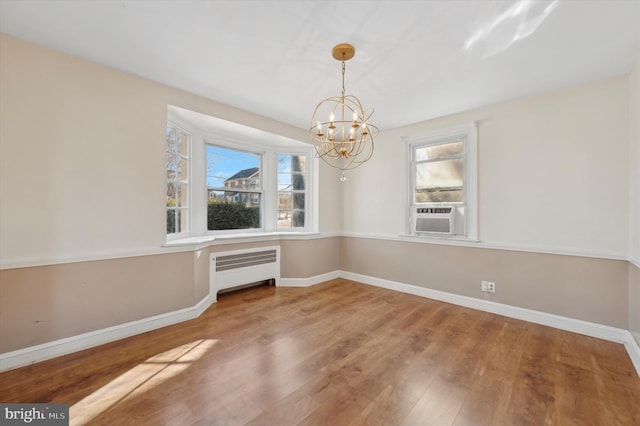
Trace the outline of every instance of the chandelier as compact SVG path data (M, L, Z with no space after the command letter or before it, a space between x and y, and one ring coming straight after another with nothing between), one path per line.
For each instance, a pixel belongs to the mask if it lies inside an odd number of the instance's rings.
M311 120L310 131L312 142L318 156L330 166L343 171L340 181L345 181L344 171L357 167L370 159L373 153L374 143L374 138L378 133L378 128L368 121L374 110L367 114L356 96L345 94L344 78L345 74L345 62L354 57L356 48L348 44L339 44L332 49L333 58L342 62L342 91L340 96L330 97L322 101L316 106Z

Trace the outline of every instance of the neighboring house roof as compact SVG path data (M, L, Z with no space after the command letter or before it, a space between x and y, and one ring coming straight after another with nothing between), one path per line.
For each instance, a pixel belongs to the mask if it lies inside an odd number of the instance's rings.
M231 180L244 179L249 178L259 171L259 167L255 167L253 168L245 169L238 172L229 178L224 181L226 182Z

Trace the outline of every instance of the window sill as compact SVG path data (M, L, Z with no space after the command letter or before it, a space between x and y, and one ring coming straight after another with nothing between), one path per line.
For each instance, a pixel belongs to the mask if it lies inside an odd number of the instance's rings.
M217 241L223 242L226 241L237 241L251 239L262 239L266 240L276 238L288 239L288 237L292 239L303 238L301 239L322 235L317 232L300 232L292 231L290 232L274 232L252 233L225 234L219 235L206 235L182 238L166 241L163 245L163 247L175 247L201 245Z
M444 236L434 235L426 235L404 234L400 234L400 237L405 238L428 241L441 242L446 241L459 242L466 243L464 242L473 243L479 243L480 241L479 239L475 239L462 236L450 236L442 235Z
M166 241L163 245L163 247L173 247L180 246L197 245L207 243L212 241L216 238L212 236L198 236L196 237L190 237L174 239Z

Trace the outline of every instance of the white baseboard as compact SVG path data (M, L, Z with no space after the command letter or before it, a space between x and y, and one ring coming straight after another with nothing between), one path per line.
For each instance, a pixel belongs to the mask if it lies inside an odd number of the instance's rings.
M640 348L631 333L627 330L590 322L537 311L445 292L358 274L341 271L339 277L371 285L453 304L539 324L623 344L627 350L638 375L640 378Z
M195 306L142 319L54 341L6 353L0 354L0 372L6 371L86 349L103 344L157 329L192 319L197 318L216 300L214 296L208 295Z
M459 295L378 278L342 271L335 271L307 278L294 279L286 278L278 280L277 285L283 287L309 287L332 279L343 278L379 287L449 303L552 327L585 335L624 344L638 375L640 376L640 347L630 331L585 321L542 312ZM13 369L103 344L174 324L196 318L202 314L216 300L215 295L208 295L195 306L123 324L6 353L0 355L0 372Z
M625 347L638 374L640 377L640 346L637 341L629 331L629 336L628 340L624 342Z
M311 286L327 281L341 277L341 271L333 271L333 272L322 274L307 278L282 278L277 281L276 285L282 287L307 287Z
M0 354L0 372L6 371L86 349L167 326L199 317L211 304L216 302L217 298L215 294L210 294L204 298L195 306L126 323L69 337L38 345ZM307 278L295 279L277 279L277 285L283 287L307 287L340 277L339 270Z

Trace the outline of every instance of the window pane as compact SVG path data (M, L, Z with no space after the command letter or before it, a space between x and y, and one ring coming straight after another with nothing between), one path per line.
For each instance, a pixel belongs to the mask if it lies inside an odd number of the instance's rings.
M433 188L462 187L463 183L463 159L452 159L428 163L416 164L416 189Z
M206 182L208 187L225 188L260 189L260 155L258 154L228 149L211 145L206 145L206 161L207 173Z
M261 228L261 206L262 202L260 188L260 171L261 155L259 154L219 147L212 145L206 145L206 183L208 187L207 224L207 230L221 230Z
M305 225L305 212L303 211L294 211L293 214L293 227L304 227Z
M304 221L305 216L304 211L305 193L300 193L280 192L278 195L278 205L277 216L278 228L297 228L305 226Z
M417 190L415 196L415 202L418 203L445 202L463 202L463 190L460 188L452 188L448 189L425 189Z
M167 148L167 152L173 154L177 154L178 150L177 149L176 133L176 129L173 128L167 125L166 132Z
M291 175L289 174L278 174L278 190L281 191L290 191L292 188Z
M207 230L214 230L245 229L260 228L261 226L260 221L261 193L251 193L228 191L221 191L209 190L207 212Z
M289 229L294 228L304 227L305 190L306 188L306 177L305 173L306 165L306 157L303 155L278 155L278 201L277 218L278 228L285 228Z
M174 209L167 209L167 226L166 230L167 234L170 234L175 233L175 227L176 229L175 220L175 216L176 210Z
M229 191L224 191L209 189L208 192L208 201L218 203L239 203L244 205L247 207L260 207L261 193L260 193Z
M189 166L188 155L189 151L190 135L168 124L166 128L167 155L166 157L167 191L166 195L167 213L167 234L171 234L188 231L188 226L189 214L187 209L188 205L189 188L188 184Z
M415 157L416 161L422 161L431 160L448 157L454 155L458 155L463 153L463 141L458 141L460 142L455 142L418 148L415 151Z
M188 205L188 186L186 185L178 185L177 202L177 206L180 207L187 207Z
M303 156L293 155L295 156L291 156L292 162L291 160L292 166L292 172L296 172L305 173L306 169L306 158L307 157Z
M277 219L278 228L283 229L283 228L287 228L288 229L292 227L292 211L290 210L278 210Z
M306 157L303 155L278 155L278 173L293 173L291 172L304 173L306 170Z
M176 226L175 224L176 227L174 232L179 233L183 229L181 225L182 225L183 220L184 220L182 216L181 211L180 209L176 209L174 210L176 217L176 222L175 220Z
M278 223L278 228L282 229L301 228L305 227L305 216L304 211L300 211L296 210L293 211L289 210L278 210L278 215L277 219Z
M188 157L188 147L189 135L186 134L179 131L178 136L178 142L180 155L184 157Z
M304 210L305 204L305 194L303 193L294 193L293 196L293 208L297 210Z
M178 163L176 156L168 154L167 157L166 163L167 173L167 179L175 179L177 175Z
M463 188L463 159L451 159L416 165L416 177L415 202L421 203L428 202L462 202L464 197Z
M166 205L169 207L174 207L177 205L176 196L177 192L176 190L176 186L172 183L168 183L167 186L166 201Z
M287 192L282 192L278 194L278 210L291 210L293 205L292 200L292 194Z
M278 191L292 191L292 176L291 172L292 160L292 156L288 155L278 155L278 160L277 164L278 176L277 175L278 183Z
M293 183L293 190L304 190L305 188L305 176L301 174L294 174L292 175Z
M289 155L278 155L278 174L290 174L291 172L291 156Z
M189 215L189 213L188 209L179 209L178 211L177 209L178 215L178 220L177 220L179 228L178 232L184 231L187 230L187 223Z
M181 159L179 164L178 171L178 179L182 181L188 181L188 160L184 159Z

